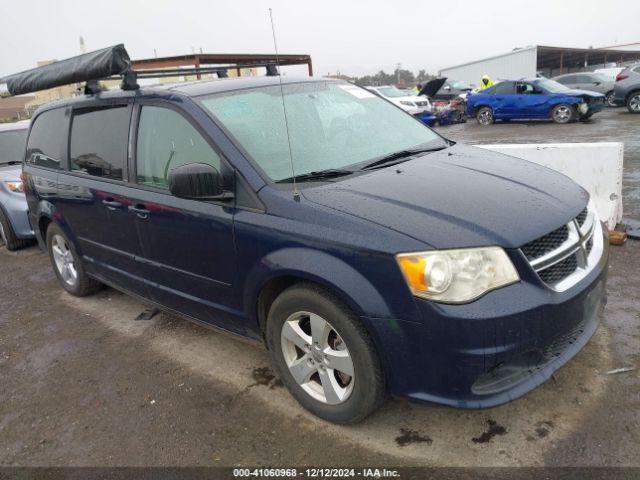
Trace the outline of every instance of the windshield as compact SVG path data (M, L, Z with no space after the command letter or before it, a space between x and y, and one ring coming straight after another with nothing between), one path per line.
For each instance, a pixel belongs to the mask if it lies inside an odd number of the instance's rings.
M406 96L408 95L406 91L403 91L395 87L382 87L377 89L378 92L382 95L389 98L394 98Z
M19 130L0 132L0 164L13 161L18 162L22 162L25 151L26 138L27 134L27 129Z
M471 90L472 88L470 85L462 81L455 81L450 84L452 88L458 89L461 90Z
M296 175L330 169L346 169L388 154L429 144L436 146L445 145L444 140L425 126L398 108L368 91L347 83L327 82L310 82L297 84L283 85L293 161ZM273 182L292 177L291 162L279 85L224 93L203 97L200 102L234 137Z
M565 92L571 89L553 80L547 79L538 79L533 82L535 85L548 92L553 93Z

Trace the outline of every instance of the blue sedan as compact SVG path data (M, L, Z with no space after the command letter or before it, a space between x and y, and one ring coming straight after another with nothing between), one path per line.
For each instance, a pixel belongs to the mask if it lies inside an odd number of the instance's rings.
M492 124L496 120L512 120L549 119L562 124L578 120L586 120L605 106L605 96L594 92L570 89L560 83L547 79L537 78L514 81L503 81L487 89L477 93L471 94L467 97L467 115L476 118L479 124L484 125Z

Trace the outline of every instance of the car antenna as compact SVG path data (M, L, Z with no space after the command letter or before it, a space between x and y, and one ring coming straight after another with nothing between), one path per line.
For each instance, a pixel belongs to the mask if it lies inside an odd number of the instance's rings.
M271 8L269 8L269 13L276 59L276 64L278 71L279 84L281 96L285 125L287 136L289 154L292 174L293 192L294 200L298 202L300 201L300 194L297 188L296 178L294 165L288 121L285 100L283 90L282 78L280 68L280 63L273 17Z

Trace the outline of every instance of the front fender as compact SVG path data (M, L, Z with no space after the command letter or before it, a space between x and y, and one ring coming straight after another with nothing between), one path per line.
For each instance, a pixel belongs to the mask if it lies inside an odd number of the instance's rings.
M268 282L278 277L293 276L317 283L324 286L337 295L360 316L365 316L383 318L388 318L392 315L389 307L375 287L359 272L344 261L326 252L309 248L296 247L279 249L268 254L249 271L246 277L243 299L250 318L257 318L257 300L262 289Z

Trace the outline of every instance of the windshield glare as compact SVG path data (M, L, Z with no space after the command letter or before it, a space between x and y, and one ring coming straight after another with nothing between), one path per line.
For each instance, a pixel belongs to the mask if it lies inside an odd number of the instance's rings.
M382 87L377 89L378 92L384 96L390 98L395 98L400 97L407 96L407 92L401 90L395 87Z
M441 137L400 109L370 92L350 84L334 82L307 82L298 84L283 85L293 161L296 175L329 169L350 169L369 160L402 150L420 147L431 142L435 146L446 145ZM292 173L287 134L283 112L283 103L279 85L213 95L201 98L201 103L231 134L273 182L291 177Z
M22 162L25 151L26 138L27 134L27 129L19 130L0 132L0 164L13 161L18 162Z
M553 80L547 79L539 79L534 81L534 84L539 87L548 92L555 93L567 91L571 89Z

